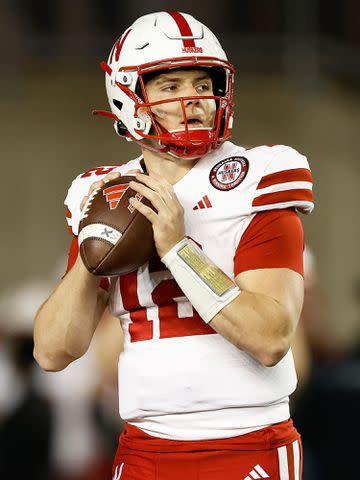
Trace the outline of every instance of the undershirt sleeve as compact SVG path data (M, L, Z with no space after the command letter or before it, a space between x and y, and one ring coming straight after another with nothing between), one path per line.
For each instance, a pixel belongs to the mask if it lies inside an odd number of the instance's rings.
M279 209L260 212L256 214L245 231L237 248L234 258L234 272L235 276L244 271L251 270L269 268L288 268L297 272L303 276L303 261L304 235L301 222L296 212L292 209Z

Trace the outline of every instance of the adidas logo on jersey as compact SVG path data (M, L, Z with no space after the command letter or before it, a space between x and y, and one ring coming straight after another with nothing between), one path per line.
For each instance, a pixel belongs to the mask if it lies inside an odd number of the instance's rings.
M244 480L250 480L259 479L270 478L270 477L258 463L250 472L249 475L244 478Z
M201 200L193 207L193 210L201 209L212 208L212 205L207 195L204 195Z

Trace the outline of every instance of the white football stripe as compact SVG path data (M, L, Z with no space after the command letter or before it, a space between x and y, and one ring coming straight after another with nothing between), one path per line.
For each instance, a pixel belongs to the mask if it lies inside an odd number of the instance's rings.
M313 185L311 182L301 181L291 181L293 182L289 182L271 185L267 187L260 189L256 190L255 197L255 198L261 195L271 193L282 191L297 189L305 189L312 190Z
M281 480L289 480L288 462L287 457L287 450L286 446L283 446L278 448L279 469L280 479Z
M116 244L119 239L122 235L119 231L107 225L103 224L95 223L97 224L91 224L84 227L80 232L78 237L78 241L79 247L84 240L91 237L100 239L105 240L114 245Z
M254 467L254 468L262 477L263 478L270 478L270 477L259 464Z
M294 467L295 471L294 480L299 480L300 478L300 456L299 445L298 441L294 441L292 445L293 445L294 463Z

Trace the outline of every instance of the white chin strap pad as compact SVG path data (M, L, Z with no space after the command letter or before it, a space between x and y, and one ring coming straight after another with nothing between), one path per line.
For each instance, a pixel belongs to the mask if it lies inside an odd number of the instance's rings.
M209 323L219 311L240 294L240 289L220 268L215 265L191 239L185 238L175 245L161 260L171 272L174 278L188 299L205 322Z

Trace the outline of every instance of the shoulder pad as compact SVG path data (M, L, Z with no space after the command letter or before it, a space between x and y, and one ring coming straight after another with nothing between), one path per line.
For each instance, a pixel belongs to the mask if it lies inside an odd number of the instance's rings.
M266 152L267 161L259 172L258 182L252 204L252 213L266 210L288 208L295 208L299 211L306 214L311 213L314 207L314 202L312 188L313 181L312 176L308 162L305 156L301 154L291 147L283 145L277 145L270 147L257 147L256 153L261 154L261 151Z

